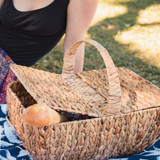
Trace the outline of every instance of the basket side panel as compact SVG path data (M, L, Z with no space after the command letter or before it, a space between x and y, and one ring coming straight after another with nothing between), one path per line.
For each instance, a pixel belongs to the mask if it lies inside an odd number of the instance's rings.
M126 156L138 153L151 146L160 138L160 108L156 108L158 109L153 109L142 111L134 112L125 115L112 118L104 118L103 121L102 133L105 138L103 139L106 139L100 143L107 146L104 149L101 158L102 159L105 157L113 158Z
M106 117L102 119L98 119L86 120L57 125L54 129L53 136L52 135L51 145L54 150L51 157L57 159L73 159L90 160L101 159L101 160L134 154L142 151L155 143L160 137L160 108L152 109L143 111L133 112L129 114L118 116Z
M19 137L22 141L25 147L30 153L34 159L40 160L61 159L76 159L93 160L98 159L103 160L108 158L112 158L134 154L140 152L145 149L154 144L160 137L160 107L141 111L133 112L116 116L105 117L101 119L100 118L62 123L56 125L52 125L48 127L43 127L39 128L28 125L22 122L20 116L23 110L23 106L20 101L18 101L17 97L10 89L7 96L8 108L9 114L11 122L14 126L17 132Z
M24 102L21 102L26 99L22 96L24 98L20 98L16 95L23 92L22 90L21 91L17 89L22 89L23 89L23 87L21 88L21 84L18 82L14 82L8 86L7 91L7 105L9 118L11 123L14 127L18 135L18 136L23 143L23 144L27 151L28 150L33 157L35 159L39 160L43 159L44 160L46 157L46 160L49 159L49 149L50 139L48 135L51 135L50 130L44 130L44 128L39 128L28 125L24 122L22 121L21 116L24 110L24 108L23 104L25 104ZM25 105L27 106L30 104L35 103L35 102L28 94L28 104ZM15 91L16 89L17 93L13 92L14 89Z
M12 92L14 91L10 90L12 89L8 87L7 92L7 106L9 118L11 122L11 123L14 127L15 128L20 139L24 140L23 133L24 130L22 126L22 122L20 116L21 116L21 112L20 107L21 109L21 104L16 97L17 97L15 93Z

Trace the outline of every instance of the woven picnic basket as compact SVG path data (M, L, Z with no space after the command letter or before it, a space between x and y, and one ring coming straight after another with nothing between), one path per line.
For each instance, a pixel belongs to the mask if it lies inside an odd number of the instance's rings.
M13 64L12 63L11 68L18 78L18 80L9 84L7 92L7 101L8 113L11 124L15 127L18 135L25 147L30 153L35 160L102 160L115 157L125 156L140 152L152 145L159 139L160 135L160 89L151 83L145 80L130 70L123 68L116 68L113 63L107 51L100 44L93 40L88 39L80 41L74 44L64 59L63 74L61 75L19 65ZM55 110L70 117L69 121L42 127L37 127L26 124L21 118L21 116L25 108L36 103L45 104ZM83 42L88 42L96 47L102 56L106 66L105 69L86 71L75 74L73 74L75 57L78 48Z

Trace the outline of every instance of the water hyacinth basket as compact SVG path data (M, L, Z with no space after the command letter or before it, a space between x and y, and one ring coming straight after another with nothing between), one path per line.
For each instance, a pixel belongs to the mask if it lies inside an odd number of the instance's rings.
M18 81L10 83L7 89L7 103L9 119L11 123L15 128L20 139L23 143L25 147L30 153L35 160L102 160L110 158L125 156L140 152L145 149L154 144L160 137L160 89L151 83L142 78L135 73L125 68L116 68L106 49L94 40L89 39L80 41L74 44L64 59L63 70L63 74L61 75L24 66L13 64L12 63L11 68L18 78ZM26 124L21 117L25 107L26 108L36 103L45 104L55 110L72 118L69 121L42 127L37 127ZM80 45L85 42L88 42L97 48L103 59L106 66L106 68L97 70L85 71L75 74L73 74L76 51Z

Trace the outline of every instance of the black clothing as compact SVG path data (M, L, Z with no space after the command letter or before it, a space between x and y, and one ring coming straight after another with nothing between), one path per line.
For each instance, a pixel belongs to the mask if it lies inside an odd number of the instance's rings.
M70 0L55 0L47 6L43 8L30 11L20 11L16 9L13 3L13 0L5 0L0 10L0 45L14 62L21 65L30 66L32 65L52 49L58 42L61 38L65 32L66 27L67 7Z

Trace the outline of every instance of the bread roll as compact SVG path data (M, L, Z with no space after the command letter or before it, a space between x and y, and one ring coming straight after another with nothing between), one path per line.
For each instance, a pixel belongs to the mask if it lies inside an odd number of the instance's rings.
M41 127L46 126L53 124L62 122L67 121L67 117L64 117L66 116L60 114L54 110L47 106L42 104L35 104L31 106L26 109L25 110L22 115L22 119L28 124L35 126Z

